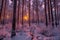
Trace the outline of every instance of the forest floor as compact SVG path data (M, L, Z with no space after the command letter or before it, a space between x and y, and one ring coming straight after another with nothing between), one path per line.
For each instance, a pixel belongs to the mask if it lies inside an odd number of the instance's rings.
M0 39L1 37L4 37L3 40L60 40L60 25L59 25L56 27L55 25L54 28L50 25L47 27L45 26L45 24L41 23L39 25L35 23L32 23L30 27L27 23L26 24L24 24L24 26L22 26L21 24L17 25L17 27L16 27L16 36L13 37L11 38L11 32L12 30L11 30L12 24L10 23L9 24L5 24L5 25L0 25ZM31 35L31 34L33 34ZM32 36L33 35L33 36Z

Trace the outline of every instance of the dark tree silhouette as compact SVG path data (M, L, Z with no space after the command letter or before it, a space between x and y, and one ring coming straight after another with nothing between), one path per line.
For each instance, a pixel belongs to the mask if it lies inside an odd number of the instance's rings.
M46 0L44 0L45 8L45 14L46 22L46 26L48 26L47 14L46 5Z
M3 4L4 0L1 0L1 4L0 13L0 24L1 22L1 17L3 8Z
M50 0L48 0L48 12L49 22L51 22L51 18L50 7Z
M56 11L57 15L56 13L57 18L56 16L57 20L57 25L59 25L59 19L58 15L59 17L58 10L58 5L56 5Z
M23 24L23 20L24 22L23 18L24 10L24 0L22 0L22 26Z
M16 10L17 0L13 0L14 5L13 6L13 16L12 27L12 32L11 37L15 36L16 35L15 30L16 24L15 26L16 22Z
M52 8L53 8L52 0L50 0L50 1L51 13L52 25L53 29L54 27L54 23L53 12Z
M30 0L29 1L29 27L30 25Z
M57 13L56 9L57 11L56 7L57 5L56 4L56 0L53 0L54 2L55 14L55 24L57 28L58 22L57 17Z

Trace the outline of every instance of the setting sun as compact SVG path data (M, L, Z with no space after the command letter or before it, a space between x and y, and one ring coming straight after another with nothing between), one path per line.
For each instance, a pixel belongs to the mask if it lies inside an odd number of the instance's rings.
M28 15L26 15L22 18L26 21L28 21L29 18Z

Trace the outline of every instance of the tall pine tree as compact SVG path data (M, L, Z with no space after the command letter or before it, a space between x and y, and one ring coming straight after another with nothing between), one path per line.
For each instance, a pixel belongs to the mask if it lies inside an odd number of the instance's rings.
M13 4L14 2L13 7L13 17L12 26L12 30L11 37L13 37L17 34L15 33L16 21L16 10L17 0L13 0Z
M1 4L0 13L0 24L1 22L1 17L3 8L3 4L4 0L1 0Z
M48 26L48 21L47 16L47 12L46 8L47 10L46 5L46 1L48 0L44 0L45 8L45 16L46 22L46 26Z

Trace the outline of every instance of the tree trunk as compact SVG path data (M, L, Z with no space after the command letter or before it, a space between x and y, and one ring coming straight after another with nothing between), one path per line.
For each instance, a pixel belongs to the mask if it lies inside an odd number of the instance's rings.
M51 18L50 7L50 0L48 0L48 11L49 23L51 22Z
M38 7L38 0L36 0L36 8L37 20L38 25L39 23L39 15L38 10L39 12Z
M17 22L19 25L19 16L20 4L20 0L18 0L18 18Z
M56 9L57 17L57 25L59 25L59 18L58 9L58 5L56 5Z
M45 8L45 14L46 22L46 26L48 26L47 14L46 5L46 0L44 0Z
M56 7L57 5L56 4L56 0L53 0L54 2L55 14L55 24L57 28L58 23L56 22L58 22L57 17L57 13L56 9L57 11Z
M29 1L29 27L30 25L30 0Z
M50 0L50 1L51 13L52 25L53 29L54 27L54 23L53 12L52 8L53 8L52 0Z
M6 0L4 0L3 6L4 6L3 11L2 15L3 14L2 22L3 26L5 24L4 20L5 22L5 18L6 6Z
M17 0L12 1L14 2L13 9L13 16L12 27L12 32L11 37L15 36L16 35L15 31L16 23L16 10Z
M22 26L23 24L23 20L24 22L23 18L24 10L24 0L22 0Z
M4 0L2 0L0 12L0 24L1 22L1 17L3 8L3 4Z

